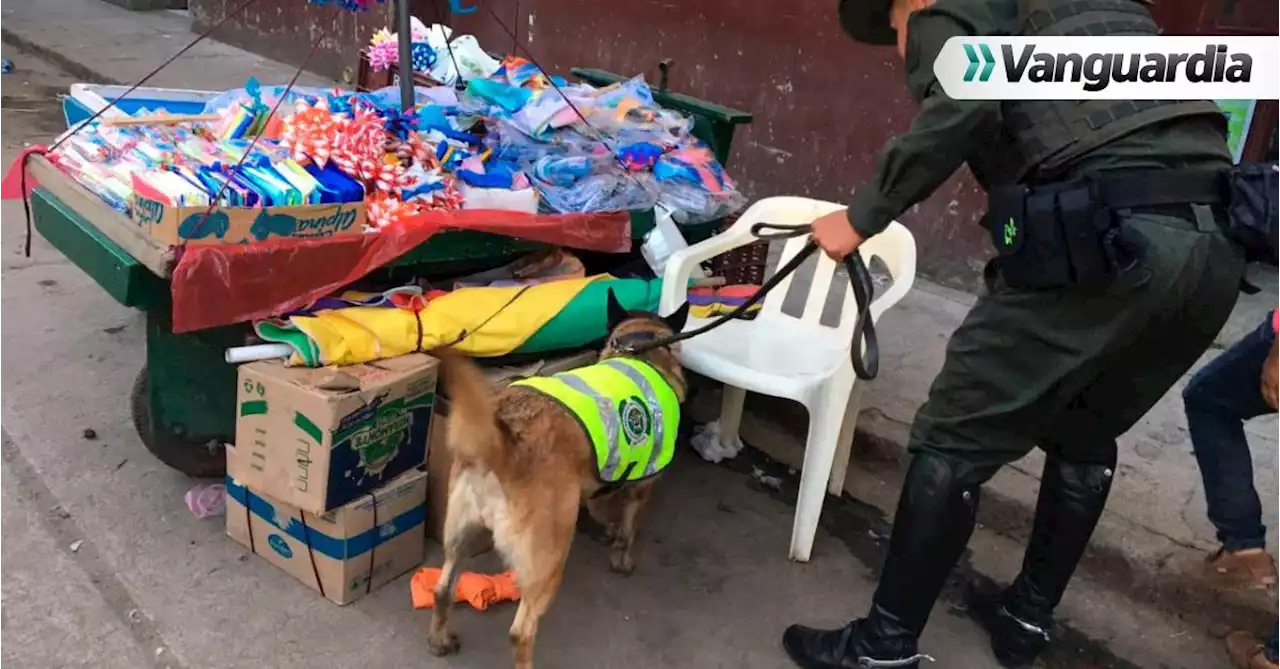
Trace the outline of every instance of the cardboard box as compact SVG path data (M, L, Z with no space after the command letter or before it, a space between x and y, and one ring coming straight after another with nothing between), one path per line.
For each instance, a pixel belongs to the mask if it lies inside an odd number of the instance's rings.
M251 363L238 368L236 447L242 453L235 463L228 459L228 473L249 487L309 512L320 513L340 507L425 462L435 397L438 360L423 354L414 354L358 365L324 369L288 368L278 361Z
M356 202L259 208L219 207L206 215L207 207L176 207L138 193L133 196L130 208L131 218L139 227L162 243L173 246L188 244L203 245L234 243L252 243L281 238L310 238L363 234L366 217L364 201Z
M446 445L449 411L448 398L438 397L432 422L427 467L430 482L428 491L427 532L429 537L438 542L443 542L443 528L450 488L449 479L453 461L452 455ZM485 368L484 373L496 392L517 379L553 374L591 364L597 359L598 354L594 351L585 351L574 355L541 361L527 366L495 367ZM475 547L476 554L487 551L492 545L486 542L478 542Z
M312 514L245 486L231 476L227 476L227 535L334 602L344 606L418 566L424 558L425 541L424 526L428 478L425 471L416 469L375 490L370 494L326 514ZM235 448L227 448L229 463L237 457Z
M431 427L429 453L426 467L429 478L426 527L428 536L439 543L443 543L443 529L450 487L449 482L453 459L452 454L446 446L449 407L447 399L442 398L437 401Z

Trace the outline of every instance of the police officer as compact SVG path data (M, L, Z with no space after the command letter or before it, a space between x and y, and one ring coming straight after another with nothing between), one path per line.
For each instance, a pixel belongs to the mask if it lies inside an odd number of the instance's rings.
M1002 466L1038 447L1047 453L1034 523L1021 572L1004 592L974 592L970 608L989 633L995 655L1004 667L1028 667L1051 639L1053 614L1104 508L1117 463L1116 438L1142 417L1206 349L1234 306L1243 271L1243 253L1223 236L1222 172L1231 166L1224 118L1213 103L1128 101L967 101L948 98L933 75L933 63L947 39L955 36L1154 35L1159 32L1146 6L1134 0L840 0L839 15L843 29L860 43L897 46L919 110L909 130L887 142L872 180L857 189L848 209L815 220L812 236L832 258L842 258L940 185L964 162L989 194L986 225L998 253L985 272L987 288L948 343L945 362L913 424L908 448L914 454L901 493L883 572L868 614L833 632L792 625L782 639L792 661L804 668L916 667L922 658L917 643L933 604L972 533L982 484Z

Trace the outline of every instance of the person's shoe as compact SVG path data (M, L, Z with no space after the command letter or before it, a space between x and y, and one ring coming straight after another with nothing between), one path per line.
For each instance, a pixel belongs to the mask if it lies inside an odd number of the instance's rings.
M858 629L863 620L858 619L837 630L821 630L799 625L790 625L783 634L783 647L792 661L803 669L863 669L867 667L886 668L918 669L920 660L934 660L929 656L916 653L887 653L882 657L872 653L858 651Z
M1275 587L1277 583L1277 570L1274 558L1262 549L1249 549L1238 551L1228 551L1223 547L1202 560L1197 560L1188 568L1192 577L1207 586L1219 590L1251 590Z
M1051 621L1023 619L1010 612L1005 603L1004 593L971 585L968 600L970 616L989 634L992 651L1000 665L1006 669L1025 669L1031 667L1038 656L1050 642Z
M1278 669L1277 664L1266 658L1262 644L1251 633L1240 631L1228 633L1225 639L1227 652L1235 667L1239 669Z

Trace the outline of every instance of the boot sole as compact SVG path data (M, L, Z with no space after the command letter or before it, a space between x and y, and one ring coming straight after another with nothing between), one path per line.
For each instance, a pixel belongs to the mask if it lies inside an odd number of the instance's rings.
M1002 629L1000 614L995 609L994 596L979 591L971 587L968 597L969 615L988 636L990 649L998 664L1004 669L1031 669L1039 654L1028 657L1005 648L997 639L1010 631Z
M997 645L993 637L990 642L990 647L999 665L1004 669L1032 669L1036 658L1028 659L1002 651Z
M813 663L807 658L802 658L787 644L783 642L782 646L789 659L796 665L802 669L843 669L841 666L825 663ZM901 669L919 669L919 663L905 667Z
M782 645L785 652L788 657L794 664L802 669L839 669L841 668L825 663L817 664L812 662L807 658L802 657L787 644L783 643Z

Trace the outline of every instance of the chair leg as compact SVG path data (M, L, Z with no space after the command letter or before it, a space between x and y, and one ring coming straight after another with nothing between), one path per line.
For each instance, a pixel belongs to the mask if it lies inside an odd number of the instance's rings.
M721 439L724 444L733 443L738 437L746 394L745 389L725 384L722 391L722 402L719 423Z
M851 449L855 434L857 420L859 415L862 392L864 387L863 383L855 383L845 410L842 425L837 443L837 450L833 462L831 476L828 488L828 493L836 496L842 495L851 457Z
M807 439L791 542L790 557L794 561L805 562L809 560L830 477L844 414L844 403L829 400L830 395L844 395L827 390L826 397L821 398L810 407L809 433Z

